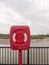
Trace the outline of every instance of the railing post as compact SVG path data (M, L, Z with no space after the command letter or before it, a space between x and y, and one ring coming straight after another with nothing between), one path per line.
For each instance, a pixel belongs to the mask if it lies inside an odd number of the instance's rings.
M29 49L27 52L27 64L29 65Z

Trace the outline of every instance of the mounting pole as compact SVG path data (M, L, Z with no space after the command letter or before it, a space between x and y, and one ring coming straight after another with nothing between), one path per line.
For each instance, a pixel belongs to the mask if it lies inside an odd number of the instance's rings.
M19 50L19 65L22 65L22 50Z

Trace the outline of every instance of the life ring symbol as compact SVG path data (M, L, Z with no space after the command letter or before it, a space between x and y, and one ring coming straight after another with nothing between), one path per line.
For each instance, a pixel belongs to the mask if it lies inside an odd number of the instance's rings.
M14 32L12 38L14 43L15 42L17 41L16 38L15 38L17 34L15 33ZM28 41L27 40L27 35L28 34L24 33L24 42Z

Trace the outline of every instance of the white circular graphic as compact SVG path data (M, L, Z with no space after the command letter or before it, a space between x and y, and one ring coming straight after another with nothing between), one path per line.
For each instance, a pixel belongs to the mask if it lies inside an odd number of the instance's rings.
M14 33L12 39L13 37L13 42L16 42L16 38L14 37L16 37L16 33Z
M28 41L27 40L27 35L28 34L24 33L24 42Z

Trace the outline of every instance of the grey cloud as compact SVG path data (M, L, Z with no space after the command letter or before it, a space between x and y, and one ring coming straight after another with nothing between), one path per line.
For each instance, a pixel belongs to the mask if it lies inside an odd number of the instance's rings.
M47 12L49 12L49 9L45 7L45 8L42 8L42 5L40 9L40 6L39 6L41 1L42 2L42 0L32 0L31 3L30 0L15 0L13 1L13 0L0 0L1 1L4 2L7 6L12 8L17 11L15 11L20 13L29 20L30 19L32 21L36 19L36 20L39 20L39 21L47 21L46 17L45 17L45 12L47 14ZM39 5L37 4L38 1ZM43 0L44 1L44 0ZM48 0L47 0L48 1ZM44 3L43 3L44 4ZM38 6L37 5L38 5ZM48 20L49 20L49 19Z
M29 25L30 23L31 31L32 33L43 33L46 32L46 33L49 32L48 29L49 29L49 27L46 25L46 23L49 24L49 5L46 6L46 5L43 7L43 5L49 3L49 1L48 0L0 0L1 2L3 2L8 8L12 8L14 10L19 13L22 14L23 17L25 17L28 21L30 21ZM23 24L24 23L25 24L25 22L22 21L22 22L19 22L20 24ZM26 20L27 24L29 23ZM40 4L40 2L42 3ZM37 2L39 2L37 3ZM41 22L43 22L41 23ZM40 25L40 24L42 24ZM45 3L44 2L45 2ZM17 21L17 20L16 20ZM16 23L16 22L15 22ZM5 26L5 25L4 26ZM33 31L33 32L32 31Z
M33 6L32 7L32 2L28 2L31 0L13 0L15 1L11 0L0 0L3 2L9 7L13 8L13 9L17 11L15 12L18 12L24 15L25 15L29 12L30 12Z

